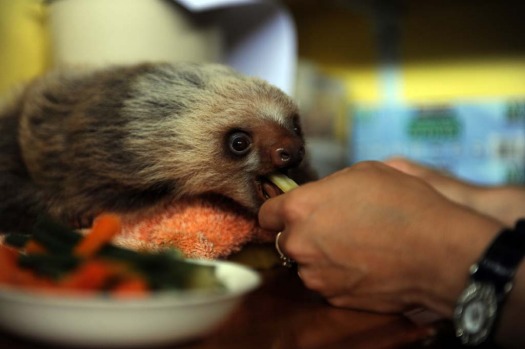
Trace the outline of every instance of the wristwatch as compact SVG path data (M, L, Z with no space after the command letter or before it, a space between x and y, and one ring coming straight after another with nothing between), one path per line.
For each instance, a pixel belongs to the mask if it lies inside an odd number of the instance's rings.
M525 253L525 219L520 219L514 229L504 229L493 241L479 261L470 268L470 282L458 299L454 313L454 323L456 335L464 345L477 346L487 341L493 333L502 306L513 285L514 275Z

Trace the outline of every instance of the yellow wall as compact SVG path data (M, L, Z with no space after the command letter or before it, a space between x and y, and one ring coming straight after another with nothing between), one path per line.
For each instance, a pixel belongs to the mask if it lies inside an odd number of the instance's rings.
M48 43L45 20L45 9L41 0L0 0L0 96L19 83L29 79L34 76L43 72L48 65L49 61Z
M468 1L446 0L402 1L401 28L402 32L400 76L402 100L413 103L439 103L456 99L469 99L503 97L525 97L525 21L523 17L525 6L522 0L488 0ZM291 8L298 26L299 54L320 64L324 70L344 79L351 100L360 103L373 104L381 101L381 87L378 69L378 58L372 16L362 9L327 6L321 8Z

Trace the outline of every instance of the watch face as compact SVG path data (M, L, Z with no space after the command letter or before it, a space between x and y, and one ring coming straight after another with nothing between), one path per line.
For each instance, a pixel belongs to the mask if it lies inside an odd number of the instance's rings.
M464 331L470 334L478 333L483 330L485 324L487 320L488 310L487 305L482 302L478 300L475 300L465 305L461 322L463 326Z
M454 318L456 334L464 344L476 345L484 341L487 337L494 322L497 308L497 303L496 294L493 285L477 282L472 282L463 293L459 300L455 311Z

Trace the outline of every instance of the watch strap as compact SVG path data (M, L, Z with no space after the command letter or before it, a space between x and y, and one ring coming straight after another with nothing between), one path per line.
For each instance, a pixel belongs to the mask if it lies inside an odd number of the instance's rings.
M487 283L494 285L498 301L501 302L512 286L512 281L517 268L524 256L525 252L525 219L521 219L517 223L514 229L505 229L495 238L480 260L473 268L471 276L472 280Z

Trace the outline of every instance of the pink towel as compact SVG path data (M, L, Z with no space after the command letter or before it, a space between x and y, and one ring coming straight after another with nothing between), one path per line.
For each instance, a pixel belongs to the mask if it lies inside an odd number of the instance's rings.
M203 196L174 202L169 205L132 215L123 216L123 231L114 242L118 245L137 250L155 250L170 247L180 250L185 257L192 258L213 259L226 257L240 250L247 242L268 242L274 240L274 233L263 230L257 224L256 216L249 214L232 202L226 199L214 196Z

